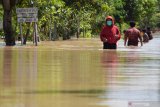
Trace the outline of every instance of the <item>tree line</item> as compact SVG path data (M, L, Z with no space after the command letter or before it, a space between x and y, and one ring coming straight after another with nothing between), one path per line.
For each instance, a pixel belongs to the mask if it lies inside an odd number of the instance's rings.
M121 31L127 28L128 26L128 22L131 20L137 21L136 22L139 28L143 28L150 27L154 29L160 28L160 0L6 0L11 2L16 1L16 3L13 3L14 7L12 9L12 25L14 37L16 37L19 33L19 29L17 21L16 10L16 8L33 7L37 7L38 9L38 23L37 21L38 27L39 35L42 40L59 40L57 39L61 38L64 40L69 39L73 36L78 37L76 38L83 37L94 37L98 36L101 29L104 24L105 18L106 16L110 15L114 17L115 19L116 24L120 27ZM30 29L32 25L32 23L23 23L23 32L24 36L31 35L32 29ZM1 13L0 19L2 20L4 17L4 5L3 3L8 3L2 1L6 1L5 0L1 0L1 4L3 4L0 8L0 15ZM29 39L33 38L31 36L27 36L30 37L27 39ZM3 33L2 30L1 33Z

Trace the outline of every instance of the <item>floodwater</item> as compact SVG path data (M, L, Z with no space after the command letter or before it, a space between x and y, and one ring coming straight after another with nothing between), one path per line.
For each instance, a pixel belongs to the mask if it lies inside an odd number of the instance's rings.
M26 46L22 46L18 45L13 47L5 47L1 42L0 51L0 107L159 107L160 103L160 38L155 36L153 40L150 41L142 47L123 47L123 40L119 40L118 49L116 50L102 50L102 44L99 39L80 39L78 40L74 39L66 41L40 42L37 47L31 43Z

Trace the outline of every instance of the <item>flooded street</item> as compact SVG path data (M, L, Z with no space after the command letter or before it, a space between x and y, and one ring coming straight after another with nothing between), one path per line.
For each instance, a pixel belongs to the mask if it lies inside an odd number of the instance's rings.
M26 46L22 46L18 45L13 47L6 47L2 45L0 47L0 107L159 107L160 103L160 38L156 37L150 41L142 47L123 47L123 40L119 40L118 49L116 50L102 50L102 44L99 39L82 39L76 40L76 39L64 41L40 42L36 48L33 44L29 44Z

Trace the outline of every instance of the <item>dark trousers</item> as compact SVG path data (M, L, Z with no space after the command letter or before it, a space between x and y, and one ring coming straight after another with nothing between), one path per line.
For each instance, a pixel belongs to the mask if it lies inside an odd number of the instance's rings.
M104 42L103 45L103 49L117 49L117 47L116 43L112 43Z
M138 41L128 41L128 44L126 45L131 46L138 46Z

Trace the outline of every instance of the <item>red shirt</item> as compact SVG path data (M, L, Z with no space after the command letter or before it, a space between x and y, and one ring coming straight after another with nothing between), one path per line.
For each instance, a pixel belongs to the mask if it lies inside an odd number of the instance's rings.
M117 26L113 25L114 26L104 26L102 29L101 33L100 34L100 38L103 43L103 40L104 38L107 39L108 44L109 43L117 43L117 42L120 38L121 37L120 32ZM115 35L118 35L118 37L115 37Z

